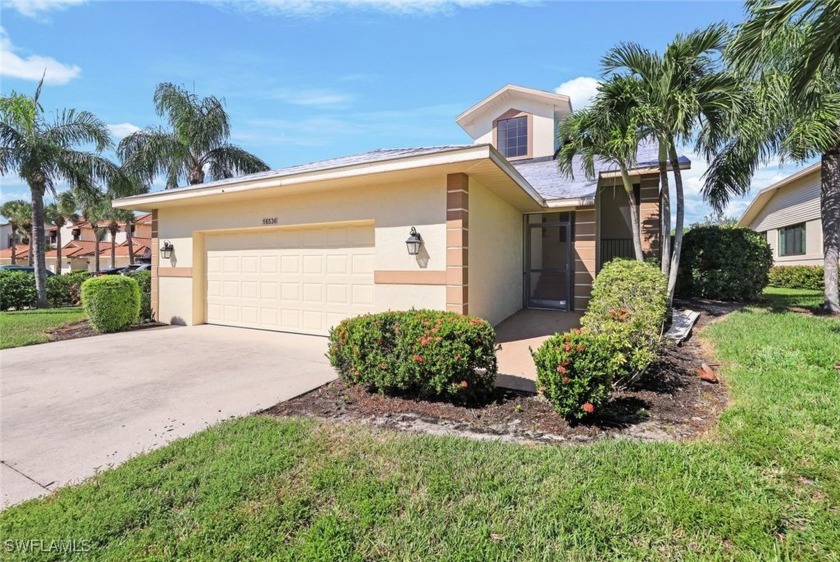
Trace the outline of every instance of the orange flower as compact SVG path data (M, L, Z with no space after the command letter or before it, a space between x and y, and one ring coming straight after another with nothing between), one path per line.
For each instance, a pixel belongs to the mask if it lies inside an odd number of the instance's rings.
M422 356L418 355L414 355L413 358L414 361L417 362L421 363L425 361L425 360Z
M572 346L570 343L566 343L565 346L565 350L567 353L571 351L572 350Z
M569 383L571 379L567 376L565 376L562 378L562 382L565 384Z
M464 381L461 381L460 386L462 388L466 388L468 387L468 383L465 379Z
M595 409L594 405L588 402L585 402L582 407L583 411L589 414L594 413Z
M563 365L559 365L558 367L557 365L556 371L562 374L566 373L567 370L566 369Z

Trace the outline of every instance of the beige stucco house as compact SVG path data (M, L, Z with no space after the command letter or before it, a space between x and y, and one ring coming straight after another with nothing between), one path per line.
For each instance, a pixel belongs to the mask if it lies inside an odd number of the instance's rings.
M823 235L820 206L821 164L816 163L760 191L747 208L738 222L738 226L749 228L764 234L773 252L774 264L779 265L823 265Z
M599 265L614 256L633 255L626 197L616 170L602 163L598 179L589 182L580 171L572 180L559 174L554 160L556 124L572 110L568 96L514 86L506 86L458 116L457 122L475 142L464 145L380 150L193 186L119 199L115 207L152 212L153 307L160 321L184 324L208 323L325 335L342 318L367 312L419 307L479 315L496 324L523 308L585 309ZM655 145L642 148L633 174L638 190L645 250L652 255L659 251L659 190ZM423 239L416 254L409 251L412 229Z

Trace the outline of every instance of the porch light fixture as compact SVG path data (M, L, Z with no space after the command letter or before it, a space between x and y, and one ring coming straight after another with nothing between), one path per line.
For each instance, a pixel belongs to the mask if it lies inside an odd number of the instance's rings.
M170 259L174 247L169 240L165 240L160 248L161 259Z
M406 244L408 251L409 255L418 255L421 246L423 242L421 235L416 231L415 227L412 227L410 231L410 237L406 240Z

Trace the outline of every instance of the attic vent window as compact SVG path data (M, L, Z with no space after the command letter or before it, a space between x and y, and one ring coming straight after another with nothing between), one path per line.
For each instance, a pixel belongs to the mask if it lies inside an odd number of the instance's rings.
M528 143L527 116L520 116L520 117L498 120L497 127L498 150L506 157L515 157L526 156L528 151Z

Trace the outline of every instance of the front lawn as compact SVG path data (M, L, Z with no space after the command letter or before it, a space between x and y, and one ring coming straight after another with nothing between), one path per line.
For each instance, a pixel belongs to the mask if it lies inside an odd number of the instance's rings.
M840 321L793 312L776 312L781 304L749 307L707 327L703 336L716 349L732 402L714 433L698 441L651 443L611 440L577 446L526 446L379 431L368 427L256 416L228 422L135 459L80 486L8 510L0 516L0 530L9 559L56 559L53 553L22 553L26 540L75 540L79 557L121 561L134 559L255 560L550 560L659 559L838 560L840 549L840 380L834 366L840 359ZM789 297L787 305L803 305Z
M85 319L85 315L81 307L28 310L0 313L0 349L4 349L48 342L50 338L46 331L55 328Z

